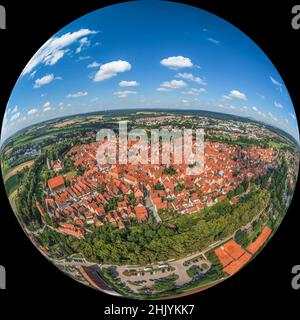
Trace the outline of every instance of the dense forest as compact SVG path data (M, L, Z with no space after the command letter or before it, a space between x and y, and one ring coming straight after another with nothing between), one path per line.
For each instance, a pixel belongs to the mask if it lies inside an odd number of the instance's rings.
M23 177L15 201L16 208L16 212L18 217L28 228L32 228L34 229L39 228L42 224L41 217L36 207L36 201L41 201L42 195L42 191L39 187L39 173L42 167L45 162L45 155L43 154L36 159L34 163Z
M30 229L34 230L40 228L42 224L41 216L36 207L36 201L39 201L42 205L44 196L43 191L49 179L55 176L55 173L47 168L46 159L53 160L57 160L59 156L70 148L70 143L64 143L53 145L44 150L42 154L36 158L33 165L27 170L24 173L19 180L20 187L18 188L17 195L15 199L16 211L19 219Z
M100 263L117 264L145 264L169 260L169 259L183 257L192 252L200 251L206 248L212 243L233 234L236 230L250 222L258 213L266 207L269 201L270 195L268 191L264 189L259 191L251 192L241 199L237 205L231 206L227 201L221 202L216 206L209 208L203 212L197 212L190 215L182 215L172 220L172 224L176 225L176 228L169 228L167 223L149 223L145 224L135 223L128 229L117 229L112 226L108 225L101 228L95 229L93 233L87 235L85 240L79 240L69 237L68 244L75 252L81 252L88 260Z

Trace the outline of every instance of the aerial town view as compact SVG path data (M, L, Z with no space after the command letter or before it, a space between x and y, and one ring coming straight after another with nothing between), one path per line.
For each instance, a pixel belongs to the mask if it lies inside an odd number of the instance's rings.
M261 251L279 227L291 202L297 180L300 155L298 126L293 106L282 80L273 65L249 39L225 21L198 9L173 3L139 1L112 6L92 13L74 22L47 41L25 67L10 98L2 125L0 154L3 180L10 204L25 233L44 256L62 271L79 282L108 294L136 299L166 299L199 292L223 281L238 272ZM182 32L174 27L180 36L167 38L163 51L154 36L167 37L169 31L160 31L167 15L172 26L183 13L187 19L186 31ZM121 30L110 25L120 14L121 6L127 25ZM249 44L247 53L232 47L231 40ZM141 27L148 36L143 48L134 44L140 36ZM155 29L150 27L152 9L159 10ZM187 162L188 156L202 149L202 157ZM190 133L190 152L184 152L187 142L186 132ZM129 133L122 134L119 126L126 124ZM121 43L113 42L120 31L123 36ZM193 36L195 27L203 35L199 38ZM128 39L132 49L121 50ZM109 150L109 134L116 139ZM155 130L159 136L155 143L152 135ZM168 15L169 6L173 8L174 16ZM106 161L99 161L101 150ZM158 49L149 55L150 46ZM201 132L202 141L198 140L197 132ZM253 56L258 60L256 70ZM163 132L169 134L164 142ZM108 161L113 153L115 161Z

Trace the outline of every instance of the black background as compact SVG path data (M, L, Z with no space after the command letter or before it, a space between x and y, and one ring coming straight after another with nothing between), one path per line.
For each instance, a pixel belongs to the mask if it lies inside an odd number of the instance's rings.
M86 287L67 277L45 259L35 248L23 232L11 210L1 180L0 185L0 264L5 266L7 273L7 290L0 290L0 316L4 306L8 306L9 301L15 305L9 308L11 312L21 311L32 317L52 314L61 317L63 312L72 316L82 314L86 317L95 312L97 318L104 318L104 308L112 303L119 306L149 304L149 302L142 302L109 296ZM300 300L300 291L293 290L291 286L291 269L296 264L300 264L299 199L299 182L294 198L282 225L260 255L245 268L233 277L218 285L203 292L178 299L155 302L154 304L195 304L194 316L199 318L218 314L224 317L240 318L247 316L275 315L282 308L287 318L289 313L297 311L297 304ZM89 0L75 1L57 0L45 1L0 1L7 11L7 30L0 30L0 111L2 119L9 96L18 77L29 60L45 41L70 22L91 11L118 1L95 1ZM281 75L290 93L298 118L300 105L300 70L299 51L300 31L292 30L291 23L293 5L300 4L300 1L234 1L227 0L187 1L182 2L205 9L227 20L249 36L269 57ZM44 313L39 313L38 308L42 308ZM157 320L161 317L152 316ZM242 311L237 310L240 305Z

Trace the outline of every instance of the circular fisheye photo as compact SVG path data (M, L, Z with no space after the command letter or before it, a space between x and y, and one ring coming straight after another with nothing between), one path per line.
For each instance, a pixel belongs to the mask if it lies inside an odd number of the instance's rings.
M162 1L135 1L109 6L88 14L71 23L54 35L41 47L24 68L11 94L4 116L1 134L1 169L6 192L18 222L37 249L60 270L82 284L112 295L136 299L168 299L196 293L222 282L246 266L264 247L279 227L291 202L297 179L299 163L299 132L294 108L287 89L277 70L261 49L239 30L219 17L192 6Z

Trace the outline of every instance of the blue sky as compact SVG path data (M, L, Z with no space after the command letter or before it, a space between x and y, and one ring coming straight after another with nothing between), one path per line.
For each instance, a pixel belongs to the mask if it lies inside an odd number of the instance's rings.
M2 142L16 131L35 123L62 116L101 110L129 108L159 108L198 109L214 111L249 117L271 124L288 132L299 140L298 126L293 106L287 90L279 74L265 54L246 36L230 24L214 15L190 6L163 1L149 1L123 3L95 11L73 22L49 39L35 55L24 69L17 82L8 103L3 122L1 137Z

